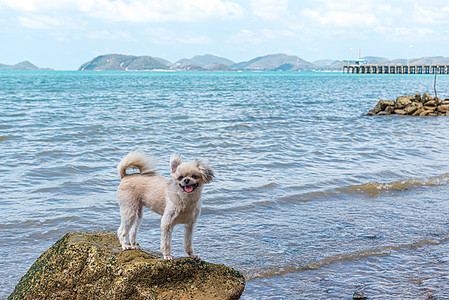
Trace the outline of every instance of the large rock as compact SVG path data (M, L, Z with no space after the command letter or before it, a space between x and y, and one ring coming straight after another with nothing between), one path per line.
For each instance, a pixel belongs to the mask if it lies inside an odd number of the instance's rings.
M413 112L412 116L420 116L421 112L422 114L424 110L423 108L419 108L414 112Z
M404 108L405 114L410 115L411 115L418 110L418 107L414 105L410 105Z
M377 105L376 105L374 109L379 111L383 111L389 106L394 106L395 104L395 102L391 100L380 100Z
M448 110L449 112L449 105L443 104L445 105L439 105L438 107L438 111L440 112L444 112L445 114Z
M395 108L394 113L400 115L405 115L406 113L404 110L400 109L396 109Z
M152 254L138 250L121 251L120 244L115 233L105 232L73 232L67 234L41 255L19 282L15 289L8 299L155 299L238 299L244 290L245 280L241 273L227 266L195 261L189 258L177 259L171 262L162 259Z
M404 96L399 96L401 97L398 97L395 104L395 108L398 109L402 109L404 108L412 102L408 97Z
M425 102L432 100L434 99L429 95L430 94L424 93L422 97L422 101Z
M422 101L421 94L419 93L418 92L415 96L415 101L420 102Z
M396 101L380 100L374 108L368 111L367 115L388 115L392 114L414 116L449 116L449 99L442 100L437 97L433 98L425 92L422 97L419 93L415 95L403 96L397 97Z
M424 106L431 106L435 107L436 105L436 101L434 100L430 100L426 102L425 101Z
M436 107L434 106L428 106L424 105L423 108L426 110L434 111Z

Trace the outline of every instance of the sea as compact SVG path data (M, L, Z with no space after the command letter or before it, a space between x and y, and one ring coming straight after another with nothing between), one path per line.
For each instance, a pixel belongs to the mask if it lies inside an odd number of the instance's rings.
M116 168L121 158L131 151L141 150L155 157L160 175L169 176L169 156L177 152L186 160L200 159L212 167L216 175L213 182L204 187L202 212L194 232L194 250L204 261L227 265L242 272L247 280L242 299L351 299L356 296L371 299L449 299L449 117L366 116L379 100L394 100L399 96L420 93L436 94L442 99L449 98L449 75L356 74L299 72L127 72L53 71L0 71L0 284L0 299L6 299L20 279L40 255L70 231L116 231L121 220L115 193L120 182ZM146 209L137 240L144 249L160 250L160 216ZM183 258L183 228L178 224L173 233L172 255Z

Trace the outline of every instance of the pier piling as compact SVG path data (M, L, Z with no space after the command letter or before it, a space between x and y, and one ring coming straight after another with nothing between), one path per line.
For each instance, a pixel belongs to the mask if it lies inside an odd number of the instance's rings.
M366 64L348 64L343 66L343 73L352 74L436 74L449 74L449 65L388 65Z

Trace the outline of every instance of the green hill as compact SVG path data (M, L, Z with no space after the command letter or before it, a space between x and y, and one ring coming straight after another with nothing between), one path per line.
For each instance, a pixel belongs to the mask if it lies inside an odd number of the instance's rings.
M190 59L185 58L178 61L173 65L176 68L182 69L183 68L190 65L194 65L199 66L206 69L210 69L215 67L218 65L224 65L229 66L234 64L234 62L226 58L216 56L209 54L205 54L207 55L198 55Z
M10 65L0 64L0 70L39 70L41 69L28 61L24 61L14 65Z
M312 70L316 68L315 65L302 59L298 57L284 54L272 54L274 55L269 55L258 57L247 62L243 62L230 66L239 70L258 71L301 71Z
M236 69L232 68L227 65L223 64L219 64L209 69L211 71L237 71Z
M137 71L160 70L166 70L171 68L159 60L161 59L154 58L150 56L137 56L114 54L108 54L99 56L88 62L80 66L78 70L85 71L89 70L102 71Z

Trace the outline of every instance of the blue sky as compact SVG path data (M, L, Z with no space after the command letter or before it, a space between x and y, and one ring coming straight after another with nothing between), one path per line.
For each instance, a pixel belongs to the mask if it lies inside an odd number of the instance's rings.
M75 70L82 64L101 54L115 53L137 55L148 55L167 59L171 62L207 53L225 57L237 62L244 61L267 54L282 53L298 56L309 61L321 59L355 59L360 47L363 56L378 56L390 58L416 58L426 56L449 56L449 2L438 0L399 1L391 0L339 0L294 1L290 0L244 0L240 1L224 0L0 0L0 63L13 64L26 59L41 67L48 67L60 70Z

